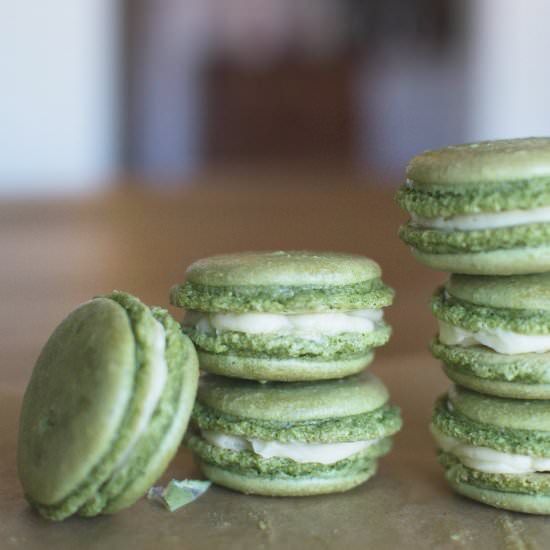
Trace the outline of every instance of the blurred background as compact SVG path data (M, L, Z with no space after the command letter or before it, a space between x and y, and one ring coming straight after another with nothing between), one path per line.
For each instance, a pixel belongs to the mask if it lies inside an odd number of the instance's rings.
M386 313L395 335L379 355L396 354L406 363L416 353L421 363L436 368L424 349L435 328L428 304L432 290L447 276L419 266L396 236L404 216L392 199L410 157L428 148L479 139L550 134L549 2L545 0L167 0L0 0L0 384L22 389L41 346L58 322L80 302L117 288L139 295L146 303L166 306L169 287L183 280L186 266L201 256L250 249L320 249L365 254L382 264L385 280L397 290L396 304Z
M425 149L465 141L515 136L550 134L550 65L548 61L550 4L544 0L272 0L60 0L44 3L21 0L0 3L0 196L26 196L86 192L123 182L163 186L199 182L203 174L303 171L314 181L314 174L329 171L374 175L379 184L400 178L407 159Z

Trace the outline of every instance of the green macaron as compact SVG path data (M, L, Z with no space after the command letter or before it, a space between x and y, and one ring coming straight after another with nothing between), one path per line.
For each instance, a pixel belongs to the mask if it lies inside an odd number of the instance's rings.
M432 354L443 362L446 374L456 383L476 391L498 396L522 399L550 399L550 273L503 277L452 275L444 287L437 290L432 301L432 311L439 321L440 328L438 336L431 343Z
M61 520L75 513L85 516L115 512L129 506L139 499L160 476L177 450L189 421L198 383L198 362L193 345L165 310L147 307L136 298L122 292L115 292L108 296L99 297L83 304L62 321L48 340L37 361L24 396L20 418L17 459L19 476L27 499L46 519Z
M382 308L391 305L394 292L382 282L380 267L373 261L362 256L328 253L280 252L253 252L216 256L197 261L188 268L185 283L172 287L170 303L188 310L182 327L196 345L202 368L214 374L264 381L301 381L337 378L357 373L369 365L373 357L373 348L387 343L391 329L382 319Z
M508 399L488 396L459 387L455 387L437 401L432 418L432 431L439 449L439 459L445 470L446 477L452 487L460 494L498 508L521 512L539 514L550 514L550 401Z
M412 159L407 169L407 180L397 193L397 202L411 214L411 220L399 230L402 240L411 247L416 258L426 265L435 269L457 273L489 275L509 275L550 271L550 138L526 138L483 142L453 146L426 152Z
M267 384L208 375L201 381L193 414L194 432L186 441L196 455L200 466L206 476L216 483L241 492L271 496L302 496L345 491L365 481L375 473L377 458L390 450L392 436L402 427L399 410L388 403L388 393L383 384L371 374L365 373L343 379L305 383L275 383Z

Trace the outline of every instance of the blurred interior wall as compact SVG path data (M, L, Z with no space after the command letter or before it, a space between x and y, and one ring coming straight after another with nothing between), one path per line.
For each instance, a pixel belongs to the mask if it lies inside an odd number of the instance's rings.
M534 135L550 135L550 33L549 29L550 13L550 1L541 0L468 0L467 44L468 48L468 98L469 108L467 114L468 139L472 140Z
M15 194L80 191L95 188L115 173L117 166L119 133L118 122L118 87L120 24L120 2L116 0L52 0L45 2L30 0L0 1L0 194Z

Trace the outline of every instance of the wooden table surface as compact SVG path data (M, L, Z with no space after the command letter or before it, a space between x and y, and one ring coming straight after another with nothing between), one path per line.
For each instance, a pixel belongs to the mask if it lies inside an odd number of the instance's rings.
M0 547L41 547L47 543L70 549L78 540L79 548L148 548L161 538L166 548L301 548L314 545L318 548L480 548L545 548L544 538L550 536L550 523L544 518L505 513L459 498L448 491L436 462L427 428L432 402L448 383L425 348L436 327L428 306L432 290L447 277L418 265L396 235L404 216L392 201L394 189L360 185L295 185L288 181L279 186L244 184L223 186L223 182L160 192L128 187L96 198L0 204L0 358L1 421L0 472ZM74 307L93 296L118 289L137 294L147 303L167 306L169 287L183 279L186 266L196 259L216 253L268 249L308 249L341 251L369 255L382 265L385 281L397 290L396 300L385 316L395 329L391 342L378 353L373 369L388 385L394 401L402 407L405 425L393 452L383 460L377 478L345 496L317 497L303 500L248 497L215 487L197 502L172 515L155 509L146 500L115 517L92 520L71 519L61 525L47 524L26 508L17 480L14 463L18 404L39 350L57 323ZM197 474L186 450L181 452L168 474L179 478ZM257 516L268 522L268 532L258 528Z

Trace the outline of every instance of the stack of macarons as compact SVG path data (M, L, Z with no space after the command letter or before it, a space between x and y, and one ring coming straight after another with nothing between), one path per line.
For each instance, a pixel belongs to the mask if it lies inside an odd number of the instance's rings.
M214 482L245 493L279 496L306 495L343 491L362 483L374 474L378 458L389 450L392 436L401 426L399 410L390 404L387 390L379 380L365 371L373 359L373 349L387 342L391 330L383 321L382 308L391 304L394 292L381 281L381 269L374 261L360 256L326 253L280 252L254 252L216 256L197 261L188 268L185 281L171 289L171 304L187 310L181 327L195 344L201 368L207 373L202 377L193 414L194 430L187 440L204 474Z
M82 304L61 322L46 343L36 363L24 397L20 417L17 457L18 474L28 502L45 518L60 521L74 514L87 517L121 510L135 503L161 476L180 445L192 417L195 428L187 439L206 475L215 482L243 492L270 495L308 495L348 490L374 475L378 458L389 451L392 437L401 427L400 409L390 404L387 390L377 378L364 371L373 359L373 349L387 342L391 330L383 321L382 309L393 301L393 291L381 281L381 270L374 261L358 256L304 252L239 253L197 261L188 270L186 283L172 288L171 302L188 310L182 327L164 309L147 307L136 297L117 291ZM203 376L199 388L199 363L210 374Z
M550 514L550 138L529 138L460 145L427 152L413 159L407 169L407 180L398 193L397 202L411 214L409 222L401 228L400 235L419 261L438 270L451 272L450 279L433 295L432 310L439 323L439 330L431 345L432 354L442 361L445 373L455 385L436 402L431 427L448 482L459 494L499 508L529 513Z

